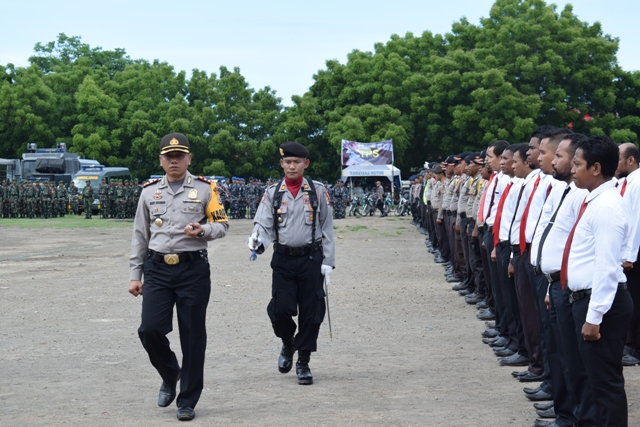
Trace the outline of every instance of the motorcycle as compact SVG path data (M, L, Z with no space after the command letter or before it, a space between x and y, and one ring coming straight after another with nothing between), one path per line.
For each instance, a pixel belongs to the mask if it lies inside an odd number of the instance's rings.
M383 200L383 210L385 215L388 215L391 210L392 206L392 199L390 195L390 193L386 193Z
M376 203L375 198L373 193L366 195L362 202L362 205L360 210L360 214L363 216L368 216L366 215L372 216L374 215L376 207Z
M359 217L360 215L360 200L358 196L354 196L350 203L349 208L349 216L355 216Z
M408 200L403 197L401 197L398 205L395 211L395 215L397 216L401 216L408 215L410 212L410 205Z

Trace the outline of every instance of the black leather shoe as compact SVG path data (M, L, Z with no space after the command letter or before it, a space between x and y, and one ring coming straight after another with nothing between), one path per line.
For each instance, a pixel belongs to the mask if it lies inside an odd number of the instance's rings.
M194 419L195 417L195 412L193 408L187 407L183 407L178 409L177 414L177 419L180 421L190 421Z
M446 282L451 283L457 283L461 282L462 279L454 275L453 275L446 277Z
M493 328L489 329L486 329L480 334L484 337L489 338L493 338L499 335L499 331Z
M459 290L458 293L461 296L466 296L472 293L471 289L469 288L464 288L466 289Z
M435 263L441 264L447 262L445 259L439 256L436 256L436 258L434 260Z
M523 388L523 392L527 394L534 394L542 390L541 386L539 386L535 388L529 388L527 387Z
M636 358L633 356L629 354L622 356L622 365L625 366L634 366L640 364L640 359Z
M554 402L552 401L544 403L534 403L533 405L536 410L540 410L542 411L547 410L553 407L554 406Z
M516 353L515 352L507 348L507 349L496 351L494 349L494 354L499 357L507 357L511 356Z
M482 342L488 345L496 341L501 337L499 336L492 338L484 338L483 337Z
M474 305L484 300L485 296L481 294L477 294L473 297L465 297L465 301L467 304Z
M480 310L482 309L486 309L490 307L488 305L486 301L487 300L483 300L477 303L476 304L476 309ZM494 325L495 327L495 324Z
M309 367L308 362L303 362L298 359L296 366L296 371L298 379L298 384L303 385L309 385L313 384L313 378Z
M527 398L532 401L545 401L552 400L552 395L541 390L540 391L534 394L525 394L526 398Z
M494 341L489 343L488 345L492 347L501 347L505 346L508 342L508 339L505 337L500 336L497 340Z
M492 311L488 311L486 312L477 314L476 317L481 320L496 320L496 315L491 312Z
M529 359L517 353L515 353L515 354L506 358L504 358L498 359L498 363L503 366L527 366L529 363Z
M543 380L542 376L534 374L530 372L527 372L527 374L517 377L518 381L523 382L534 382L541 381Z
M520 376L527 374L530 371L526 370L524 371L512 371L511 375L515 378L517 379Z
M536 410L537 415L541 418L557 418L554 407L552 407L548 409L543 411L541 410Z
M458 291L469 288L468 287L468 282L462 282L452 286L452 290L454 291Z
M548 421L536 419L534 422L533 427L559 427L555 420L553 421Z
M283 373L288 373L292 368L292 358L295 351L293 345L287 345L283 344L281 352L278 361L278 368L279 372Z
M180 377L181 372L179 372L175 380L171 383L164 381L163 382L160 388L158 400L158 406L162 407L166 407L170 405L174 400L176 396L176 386L178 381Z

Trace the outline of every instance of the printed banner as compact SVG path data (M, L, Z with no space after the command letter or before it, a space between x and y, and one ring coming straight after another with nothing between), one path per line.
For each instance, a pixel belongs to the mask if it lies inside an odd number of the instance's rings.
M393 144L392 140L383 141L374 143L364 143L346 140L342 140L342 166L367 165L389 165L393 164Z

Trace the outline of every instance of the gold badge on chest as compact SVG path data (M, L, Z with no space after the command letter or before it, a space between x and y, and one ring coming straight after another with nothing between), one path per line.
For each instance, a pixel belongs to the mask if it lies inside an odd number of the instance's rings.
M198 193L196 189L191 189L188 194L188 198L191 199L197 199L198 195Z
M156 190L154 194L154 199L160 199L162 198L162 194L161 190Z

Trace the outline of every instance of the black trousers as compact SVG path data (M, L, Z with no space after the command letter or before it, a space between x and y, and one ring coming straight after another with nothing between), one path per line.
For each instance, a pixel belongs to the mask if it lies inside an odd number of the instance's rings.
M467 219L467 230L469 238L470 258L471 268L473 272L473 280L472 285L474 288L474 292L484 294L486 293L486 286L483 266L481 257L480 236L477 240L471 237L475 226L475 220L471 219Z
M203 390L203 381L204 361L207 338L205 323L207 308L211 291L210 280L210 269L207 259L194 256L193 260L172 266L148 258L144 265L144 276L142 310L142 320L138 333L151 362L165 382L173 382L180 371L180 366L166 336L172 329L173 307L176 306L181 347L183 356L180 390L177 400L177 407L195 407Z
M490 256L494 246L493 240L494 238L490 227L484 231L483 239L485 246L484 252L486 257L489 273L489 277L487 281L487 302L492 312L494 312L496 317L495 323L496 328L500 329L504 314L503 306L500 301L501 297L499 293L497 263L491 260Z
M466 217L460 219L460 231L458 234L460 238L461 249L463 253L464 269L464 275L465 279L471 281L473 278L473 271L471 267L470 248L468 230L468 220Z
M268 305L267 310L275 335L285 341L291 340L296 331L296 324L292 317L298 316L298 332L295 336L294 347L297 351L312 352L317 351L317 339L320 326L324 318L326 307L324 298L323 277L321 273L322 257L321 251L317 251L309 256L287 257L274 252L271 263L272 271L272 298Z
M553 397L555 412L557 416L556 423L560 426L573 427L577 421L574 411L575 407L575 401L572 393L569 392L564 369L560 356L554 329L551 322L557 323L557 318L552 318L551 311L546 308L545 299L549 285L547 278L543 275L536 275L532 272L533 277L537 292L535 296L537 302L541 307L541 316L540 323L542 335L543 351L545 362L545 380L548 376L548 388ZM543 382L542 388L545 389Z
M625 347L628 353L637 358L640 358L640 261L636 261L633 265L633 269L625 273L627 280L628 291L633 301L634 307L633 313L631 318Z
M594 341L587 341L583 339L581 331L586 319L590 298L588 297L575 302L572 309L578 346L594 396L597 426L621 426L626 427L628 423L628 407L624 384L623 368L621 360L629 322L633 311L633 303L627 290L618 289L610 309L603 317L600 326L601 339Z
M507 335L509 339L508 347L523 356L528 357L528 352L526 348L524 338L518 305L517 294L516 294L514 278L508 276L508 268L511 254L509 246L497 246L496 253L498 272L505 314L505 319L503 327L506 327ZM501 335L505 336L505 331L501 329Z
M442 257L447 260L451 260L451 256L452 256L450 248L449 241L445 224L445 220L446 216L444 216L439 224L436 219L436 225L438 234L438 238L440 246L440 252Z
M591 388L579 350L576 338L576 329L572 313L572 305L569 300L571 292L568 287L563 291L559 280L551 283L549 288L550 302L550 307L549 311L558 351L570 393L572 394L574 406L574 412L577 419L576 427L598 427L595 417L595 407Z
M537 375L544 375L544 364L541 343L541 335L535 305L534 296L527 269L529 264L527 249L521 255L519 250L513 254L512 262L515 271L514 276L519 308L525 341L530 360L528 370Z

